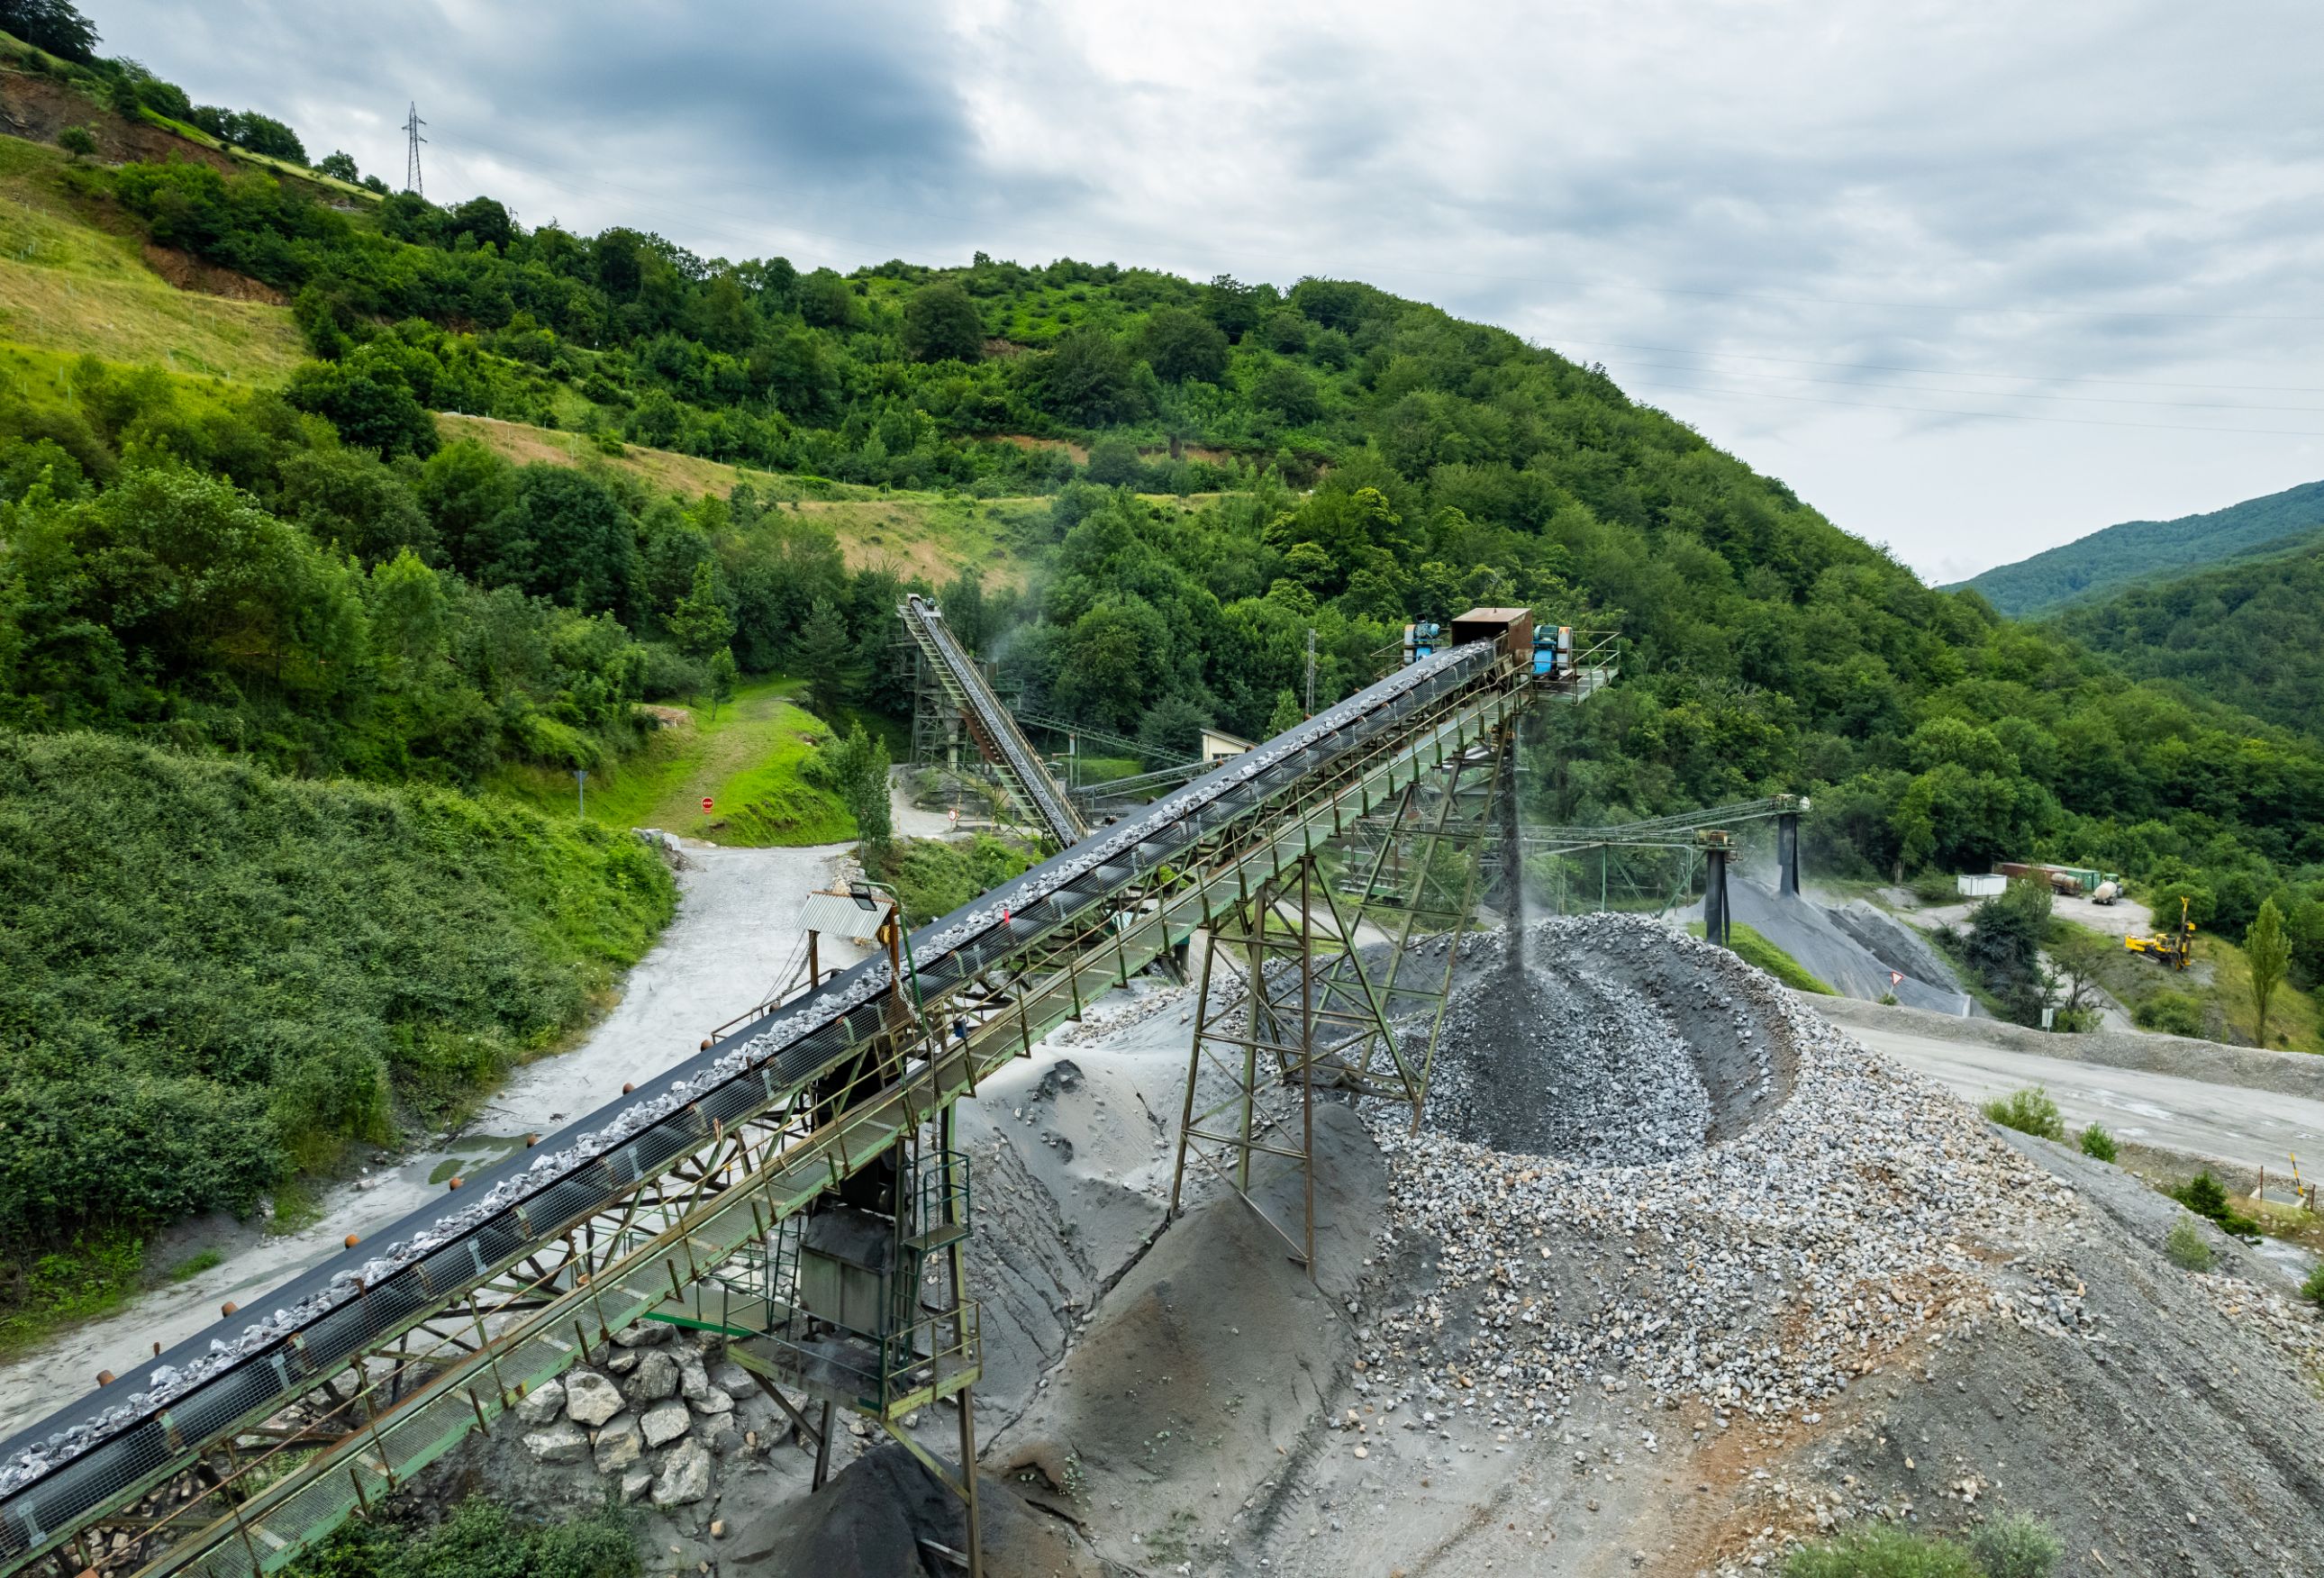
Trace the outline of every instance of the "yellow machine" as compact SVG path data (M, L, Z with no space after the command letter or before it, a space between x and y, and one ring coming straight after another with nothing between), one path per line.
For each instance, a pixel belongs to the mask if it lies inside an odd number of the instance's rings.
M2172 931L2144 937L2130 936L2124 938L2126 950L2177 970L2184 970L2190 961L2196 927L2188 917L2188 898L2181 895L2181 920Z

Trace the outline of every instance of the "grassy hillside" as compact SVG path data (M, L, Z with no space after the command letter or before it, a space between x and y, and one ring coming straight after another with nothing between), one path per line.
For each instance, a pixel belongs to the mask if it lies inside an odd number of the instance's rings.
M652 826L730 846L830 844L854 837L853 823L836 796L802 781L798 768L831 729L791 701L802 687L797 681L770 680L746 686L712 718L707 706L659 708L665 720L641 748L590 775L586 807L590 821L609 829ZM575 814L577 788L568 772L536 768L511 768L488 786L550 816ZM700 809L705 797L714 801L710 814Z
M2000 614L2027 618L2184 571L2221 566L2288 547L2286 540L2324 527L2324 481L2244 502L2221 510L2164 521L2137 521L2115 525L2020 561L1987 571L1960 586L1978 591Z
M2068 635L2108 655L2135 676L2179 682L2195 693L2227 703L2285 727L2324 739L2324 532L2317 532L2285 550L2244 559L2227 567L2118 592L2102 600L2075 604L2058 614L2057 626Z
M177 289L152 268L136 240L99 228L72 197L64 179L67 160L59 150L0 136L0 340L66 355L86 354L182 372L265 383L280 383L308 352L287 307Z
M330 1165L348 1140L390 1140L402 1121L440 1123L523 1057L552 1046L581 1024L671 913L674 887L658 857L632 836L439 791L285 780L244 766L186 759L116 738L0 734L0 1314L32 1298L36 1252L60 1245L117 1246L148 1227L209 1208L242 1211L300 1172Z
M727 496L739 486L835 532L848 568L885 569L903 577L940 583L967 568L980 568L995 586L1021 585L1025 572L1022 555L1047 536L1048 500L1039 497L980 499L965 495L890 490L773 473L621 441L603 445L582 434L492 418L438 413L436 424L447 438L472 438L518 464L608 468L681 497Z

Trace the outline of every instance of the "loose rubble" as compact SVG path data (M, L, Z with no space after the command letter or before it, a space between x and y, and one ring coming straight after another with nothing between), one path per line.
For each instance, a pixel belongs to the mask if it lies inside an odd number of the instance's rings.
M1358 1391L1415 1408L1425 1429L1452 1419L1489 1420L1528 1438L1568 1413L1582 1390L1644 1388L1658 1399L1701 1398L1718 1421L1806 1419L1886 1356L1997 1307L1992 1272L1964 1239L2004 1199L2022 1213L2062 1212L2070 1196L1923 1081L1882 1064L1729 955L1637 918L1545 921L1533 930L1521 1012L1494 1020L1473 1006L1449 1015L1437 1090L1422 1132L1407 1137L1390 1121L1373 1130L1391 1159L1394 1216L1379 1246L1388 1256L1412 1239L1434 1243L1439 1284L1429 1297L1371 1318ZM1728 1142L1703 1149L1710 1103L1697 1069L1705 1014L1727 1024L1738 1049L1757 1041L1756 1099L1775 1094L1774 1039L1789 1053L1789 1094ZM1599 961L1625 948L1674 952L1694 968L1659 996L1598 974ZM1522 1137L1535 1150L1490 1149L1465 1134ZM2038 1315L2070 1328L2074 1306L2062 1296ZM1670 1021L1680 1009L1699 1020L1691 1038Z

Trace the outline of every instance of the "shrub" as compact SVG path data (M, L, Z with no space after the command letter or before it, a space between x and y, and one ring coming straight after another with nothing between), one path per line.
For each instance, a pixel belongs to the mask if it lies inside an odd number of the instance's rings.
M2193 1216L2182 1213L2174 1223L2165 1239L2164 1250L2173 1262L2189 1270L2199 1271L2209 1269L2213 1261L2213 1252Z
M2312 1269L2302 1284L2301 1291L2302 1297L2324 1309L2324 1262Z
M2248 1238L2258 1234L2258 1223L2234 1211L2223 1186L2207 1168L2184 1184L2168 1193L2194 1213L2212 1221L2230 1235Z
M75 161L96 152L97 145L93 135L87 128L80 126L67 126L59 132L56 138L57 144Z
M283 780L240 765L180 757L124 741L70 734L0 737L0 901L11 964L0 975L0 1307L10 1299L10 1264L90 1226L137 1230L214 1208L243 1213L295 1171L326 1163L345 1140L391 1140L390 1096L437 1120L498 1068L583 1020L592 993L642 953L673 906L668 871L637 839L446 793Z
M2057 1105L2042 1086L2015 1092L2006 1098L1989 1101L1982 1105L1984 1115L1996 1123L2034 1136L2061 1141L2065 1137L2062 1119Z
M479 1494L461 1502L441 1524L425 1531L384 1519L351 1521L288 1570L292 1578L631 1578L641 1569L627 1517L613 1505L565 1523L534 1523Z
M980 832L965 844L927 839L908 839L892 842L878 859L880 875L893 885L900 898L907 924L917 926L956 909L993 887L1028 870L1035 857L1014 844Z
M2063 1555L2062 1543L2038 1519L2020 1515L2008 1517L1974 1531L1968 1537L1969 1551L1987 1578L2048 1578Z
M648 644L641 685L641 695L649 700L691 699L704 694L709 686L706 669L665 643Z
M2156 991L2135 1005L2133 1010L2134 1020L2139 1027L2154 1032L2200 1038L2205 1027L2202 1003L2190 994L2166 989Z
M2117 1149L2115 1140L2102 1126L2093 1123L2083 1130L2079 1146L2083 1154L2106 1163L2115 1163L2117 1158Z
M1850 1532L1834 1540L1794 1551L1784 1566L1784 1578L1983 1578L1977 1564L1960 1546L1884 1526Z
M1921 872L1911 880L1910 890L1922 905L1942 906L1955 901L1960 897L1955 877L1937 868L1929 868Z

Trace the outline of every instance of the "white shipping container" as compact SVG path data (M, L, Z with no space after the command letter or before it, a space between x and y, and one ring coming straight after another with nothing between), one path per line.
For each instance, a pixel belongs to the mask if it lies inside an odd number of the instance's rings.
M1957 891L1962 896L1975 898L1987 898L2000 895L2006 891L2007 878L1999 874L1960 874L1957 876Z

